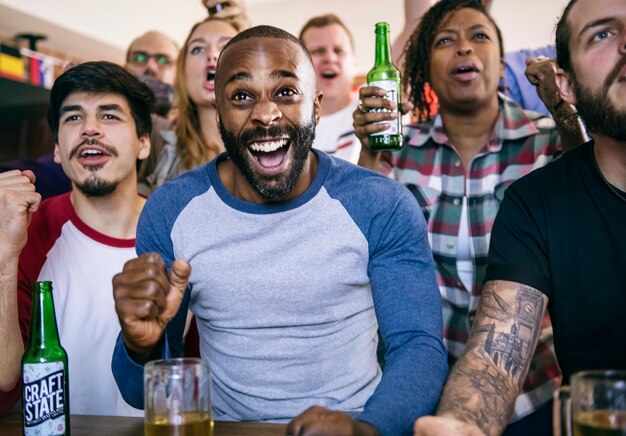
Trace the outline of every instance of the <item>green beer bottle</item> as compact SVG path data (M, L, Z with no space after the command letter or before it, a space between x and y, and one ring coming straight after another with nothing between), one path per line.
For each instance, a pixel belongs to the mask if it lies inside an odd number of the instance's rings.
M396 150L401 148L403 144L401 112L400 113L401 93L401 77L400 72L396 66L392 63L390 42L389 37L389 24L385 22L376 23L375 32L376 37L375 50L375 66L367 73L367 81L369 86L376 86L385 89L387 93L386 98L397 103L398 117L387 130L370 135L369 138L370 149L373 151L386 150ZM370 111L376 111L380 112L389 110L380 108L382 109L370 109Z
M68 359L67 354L60 344L55 314L52 292L52 283L48 281L34 283L32 287L33 299L32 315L29 346L22 359L23 407L23 432L24 436L33 435L70 435L70 424L68 378Z

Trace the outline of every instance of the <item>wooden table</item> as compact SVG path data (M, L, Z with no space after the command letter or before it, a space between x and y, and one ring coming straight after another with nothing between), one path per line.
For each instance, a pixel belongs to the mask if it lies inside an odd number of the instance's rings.
M83 415L71 415L71 431L73 436L91 435L98 436L112 435L117 436L139 436L144 434L143 427L143 418L129 417L91 416ZM215 422L214 436L284 436L286 431L286 425L280 424L253 423L247 422ZM0 433L4 436L22 435L22 416L18 413L0 418Z

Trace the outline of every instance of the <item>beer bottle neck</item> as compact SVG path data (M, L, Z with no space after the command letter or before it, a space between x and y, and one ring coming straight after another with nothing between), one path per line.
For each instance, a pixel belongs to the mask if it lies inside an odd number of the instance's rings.
M59 346L60 344L52 294L52 286L50 282L35 282L32 287L33 293L33 306L30 336L30 348L43 348L53 346Z
M392 63L391 58L391 50L389 36L389 28L387 23L377 23L375 30L376 37L375 52L375 66L385 65L389 65Z

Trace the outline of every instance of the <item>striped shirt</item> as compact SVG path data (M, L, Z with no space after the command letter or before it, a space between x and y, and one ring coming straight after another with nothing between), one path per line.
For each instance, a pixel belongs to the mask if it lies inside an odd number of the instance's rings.
M487 264L488 246L494 220L506 188L516 180L547 163L560 152L560 139L553 120L540 114L525 111L510 99L500 94L500 112L489 142L473 157L466 171L454 146L446 135L441 116L437 116L430 122L404 127L405 147L391 156L392 176L411 191L419 203L427 221L430 241L436 266L437 278L443 305L444 337L448 349L450 364L454 363L463 352L477 308ZM539 341L522 394L518 397L511 422L520 419L550 400L554 389L559 386L561 373L554 354L551 322L546 314ZM474 269L471 290L464 286L457 270L457 253L459 229L464 195L467 199L470 253Z

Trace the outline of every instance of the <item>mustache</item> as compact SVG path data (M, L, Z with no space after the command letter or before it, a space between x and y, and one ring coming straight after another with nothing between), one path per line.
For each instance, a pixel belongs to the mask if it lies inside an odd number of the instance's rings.
M119 156L117 150L110 146L105 144L94 138L87 138L84 140L71 150L69 157L69 161L76 156L80 148L85 145L97 145L103 149L109 154L115 157Z
M621 59L616 65L607 77L604 84L606 90L607 89L608 91L608 89L612 83L616 80L624 66L626 66L626 56L625 56L621 58Z

